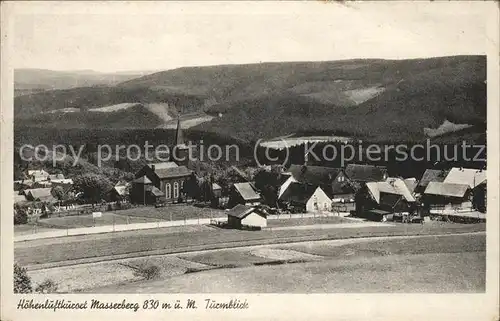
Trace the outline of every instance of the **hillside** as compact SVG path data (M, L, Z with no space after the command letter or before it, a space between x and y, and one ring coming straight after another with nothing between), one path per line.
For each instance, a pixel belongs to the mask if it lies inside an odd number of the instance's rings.
M446 120L457 124L474 125L484 125L486 118L486 58L482 56L458 56L423 59L399 60L382 60L378 59L319 62L296 62L214 66L181 68L157 73L126 81L111 87L92 87L43 92L15 98L15 114L25 120L31 117L39 117L40 113L58 109L71 108L87 109L127 103L159 104L167 102L170 106L170 117L179 110L183 113L206 113L214 118L207 117L193 128L199 131L211 132L248 141L279 136L302 131L350 135L355 137L384 140L401 139L425 139L424 128L437 128ZM158 126L155 122L145 123L143 127ZM66 121L75 116L68 113ZM97 124L89 123L92 128Z
M121 82L142 76L148 72L113 73L101 73L93 71L82 70L76 71L59 71L39 69L16 69L14 72L14 80L15 96L19 96L49 90L66 89L79 87L100 86L108 86L117 84Z

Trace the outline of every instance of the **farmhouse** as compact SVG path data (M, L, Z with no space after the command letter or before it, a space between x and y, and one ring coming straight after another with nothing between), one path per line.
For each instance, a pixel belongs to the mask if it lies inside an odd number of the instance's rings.
M173 162L164 162L162 163L151 163L146 165L135 174L136 178L146 177L151 183L154 186L163 193L167 202L177 202L183 195L183 187L184 183L190 176L192 172L184 166L179 166ZM135 181L132 181L133 186Z
M42 169L43 170L28 170L27 175L33 182L40 181L45 181L48 179L49 175L49 173Z
M471 211L472 209L471 194L472 190L468 184L459 184L440 182L430 182L425 191L422 200L425 207L428 208L431 214L449 211Z
M267 215L264 210L255 207L239 204L227 212L228 216L228 226L234 228L241 228L245 227L254 228L262 228L267 226Z
M228 201L229 206L234 206L238 204L251 205L256 205L261 203L261 197L252 183L247 182L243 183L234 183L231 189L229 199L229 203Z
M287 207L291 207L302 212L316 212L331 211L331 198L325 193L321 187L313 185L296 182L291 182L279 199L279 202Z
M354 190L344 172L341 168L334 168L318 166L309 166L291 165L288 172L290 173L289 177L280 185L278 196L281 196L292 182L297 182L321 187L324 192L335 202L354 202Z
M357 213L361 216L376 219L381 219L383 220L395 214L406 214L412 212L416 209L416 200L411 190L408 186L413 180L408 181L398 178L388 178L382 182L367 182L362 190L365 194L363 200L363 204L357 204L357 208L362 208L362 210Z
M127 183L119 182L111 189L109 198L113 201L118 201L122 202L123 201L127 201L129 197L129 184Z
M486 170L482 170L463 168L452 168L449 172L444 180L444 183L457 184L467 184L472 190L486 180L487 176Z
M27 200L30 201L52 202L56 201L55 197L53 196L51 192L51 188L38 188L36 189L28 189L24 191L24 195L25 195Z

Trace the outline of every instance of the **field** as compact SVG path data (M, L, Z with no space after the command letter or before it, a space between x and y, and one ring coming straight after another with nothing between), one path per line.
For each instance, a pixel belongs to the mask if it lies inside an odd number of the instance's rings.
M201 218L222 217L226 216L223 210L220 210L208 208L203 208L182 204L180 205L175 205L158 208L149 206L145 207L140 207L124 210L117 211L116 213L123 216L151 218L159 220L175 220L194 219Z
M216 229L204 226L192 226L189 232L176 228L163 228L91 235L75 236L51 239L42 239L15 243L14 255L17 262L22 265L35 268L41 264L48 266L58 266L86 262L95 262L113 258L129 258L147 255L157 255L190 251L270 244L281 244L289 242L335 239L400 235L427 235L485 231L485 224L462 224L438 222L432 222L424 225L416 224L411 225L403 224L355 228L307 229L303 230L257 231L245 231L226 229Z
M199 254L187 254L182 256L182 262L199 262L212 265L211 271L205 268L196 273L176 273L151 281L140 280L85 290L94 293L180 293L212 292L219 293L282 293L379 292L432 292L436 293L457 292L483 292L485 288L485 235L467 235L407 237L380 240L374 239L359 239L310 242L280 246L253 247L242 249L211 251Z
M102 217L93 219L92 214L88 215L80 215L48 218L38 221L38 225L49 228L57 228L61 229L87 227L111 225L129 224L138 223L156 222L158 220L151 218L119 215L111 213L102 213Z

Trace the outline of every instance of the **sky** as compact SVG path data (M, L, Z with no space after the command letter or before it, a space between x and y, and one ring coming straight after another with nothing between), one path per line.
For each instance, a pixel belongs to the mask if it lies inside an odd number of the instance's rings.
M315 1L311 2L242 2L128 3L57 3L52 6L42 3L21 3L13 9L11 24L14 30L10 39L13 50L12 60L15 68L32 68L62 70L75 70L86 69L105 72L128 71L163 70L186 66L251 63L278 61L317 61L359 58L382 58L395 59L470 54L484 54L492 43L488 36L485 15L492 8L482 3L471 4L450 2L444 3L419 1L415 3L395 2L388 4L372 2L367 3L349 2L345 4Z

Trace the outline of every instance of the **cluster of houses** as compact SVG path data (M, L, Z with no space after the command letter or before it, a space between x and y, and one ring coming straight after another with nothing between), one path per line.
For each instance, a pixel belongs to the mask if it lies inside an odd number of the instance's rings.
M360 164L350 164L344 168L303 165L292 165L286 169L281 169L278 174L279 178L272 183L273 197L266 196L244 172L232 166L242 180L233 183L223 196L221 187L211 179L199 178L189 165L188 149L184 143L179 125L176 134L176 162L149 163L139 170L131 182L119 182L109 193L110 200L127 202L144 205L159 205L182 202L196 198L203 201L210 201L212 206L228 208L229 223L236 226L262 226L269 209L288 212L309 213L335 213L342 216L355 215L378 220L385 220L395 215L418 213L422 215L474 211L486 212L486 170L481 170L466 168L452 168L448 170L427 169L421 178L411 178L389 177L386 167ZM66 191L72 189L73 181L65 178L62 174L52 175L43 170L29 170L26 179L15 182L15 203L37 201L50 203L56 201L52 191L54 187L61 186ZM266 205L268 210L264 210L262 205Z
M54 188L60 186L65 191L69 191L73 186L73 180L69 178L65 178L63 174L50 174L41 168L40 170L27 170L25 179L14 181L14 203L19 204L27 202L32 202L36 201L50 203L57 201L52 192Z

